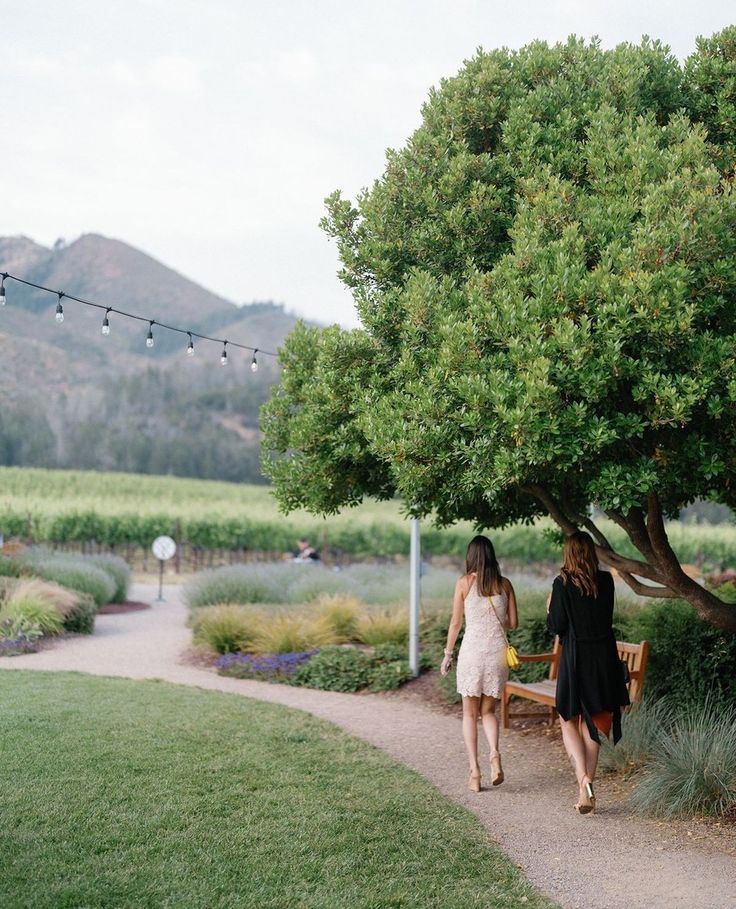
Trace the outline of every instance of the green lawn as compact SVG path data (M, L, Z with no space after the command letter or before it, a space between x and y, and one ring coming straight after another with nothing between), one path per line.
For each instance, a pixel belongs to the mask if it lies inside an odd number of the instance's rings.
M3 671L0 675L0 805L0 905L5 909L79 909L132 907L245 907L249 909L429 907L517 907L524 896L529 907L550 906L491 843L475 819L418 777L378 751L305 714L243 698L160 683L102 679L75 675Z

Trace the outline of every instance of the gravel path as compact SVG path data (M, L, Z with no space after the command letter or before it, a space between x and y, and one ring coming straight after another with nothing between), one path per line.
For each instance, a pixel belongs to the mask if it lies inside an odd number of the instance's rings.
M224 678L183 662L191 637L177 587L165 590L166 601L141 612L98 616L95 636L68 638L39 653L0 660L0 669L74 670L97 675L152 679L229 692L302 709L331 722L378 747L422 775L453 800L471 810L535 885L567 909L733 909L736 905L736 860L707 842L689 843L668 825L631 817L613 793L614 782L603 779L596 787L600 806L595 816L578 817L571 808L576 794L562 750L539 738L512 731L502 738L506 783L475 795L466 789L467 772L459 719L433 711L409 700L371 695L358 696ZM156 594L154 586L135 585L132 597L153 603Z

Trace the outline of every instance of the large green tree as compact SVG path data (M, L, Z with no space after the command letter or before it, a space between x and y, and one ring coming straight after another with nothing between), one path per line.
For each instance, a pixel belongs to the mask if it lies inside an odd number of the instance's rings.
M736 139L736 27L704 40L682 67L665 46L649 41L608 50L576 39L551 47L539 42L515 52L505 49L477 55L429 96L420 126L401 151L389 151L385 174L353 204L334 193L323 225L339 245L343 279L353 292L363 327L352 331L298 327L283 346L281 383L263 412L267 469L283 507L330 513L368 496L400 496L419 516L432 514L441 525L468 518L484 529L549 514L565 533L587 527L598 544L600 556L640 595L686 598L708 622L736 631L736 611L686 576L669 544L664 521L697 496L736 506L736 198L733 187ZM617 553L589 516L593 504L626 531L640 558Z

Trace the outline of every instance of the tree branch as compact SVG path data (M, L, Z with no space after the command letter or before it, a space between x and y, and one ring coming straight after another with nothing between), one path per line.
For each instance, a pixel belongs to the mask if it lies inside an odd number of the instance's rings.
M565 533L569 535L577 531L578 527L567 516L558 502L545 488L538 484L531 484L524 489L535 498L545 507L552 518Z
M615 552L604 535L591 519L574 513L569 513L546 488L538 484L533 484L525 489L542 503L552 518L568 536L577 531L580 525L587 527L597 543L596 549L600 560L613 567L622 575L637 575L660 584L664 583L661 573L645 562L625 557ZM636 585L647 588L632 577L629 586Z

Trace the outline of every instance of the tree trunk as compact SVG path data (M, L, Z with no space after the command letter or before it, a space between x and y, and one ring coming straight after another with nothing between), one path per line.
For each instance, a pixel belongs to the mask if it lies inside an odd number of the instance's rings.
M724 631L736 633L736 605L726 603L685 574L668 540L660 503L656 495L652 494L648 497L646 519L641 509L633 509L625 515L607 511L607 516L622 528L642 556L642 560L628 558L616 552L603 534L590 518L574 513L566 505L564 498L560 502L545 487L535 484L525 490L540 502L564 533L568 536L582 528L588 530L594 539L600 560L616 570L631 589L640 596L672 599L680 598L688 602L704 621ZM641 577L655 584L644 583Z

